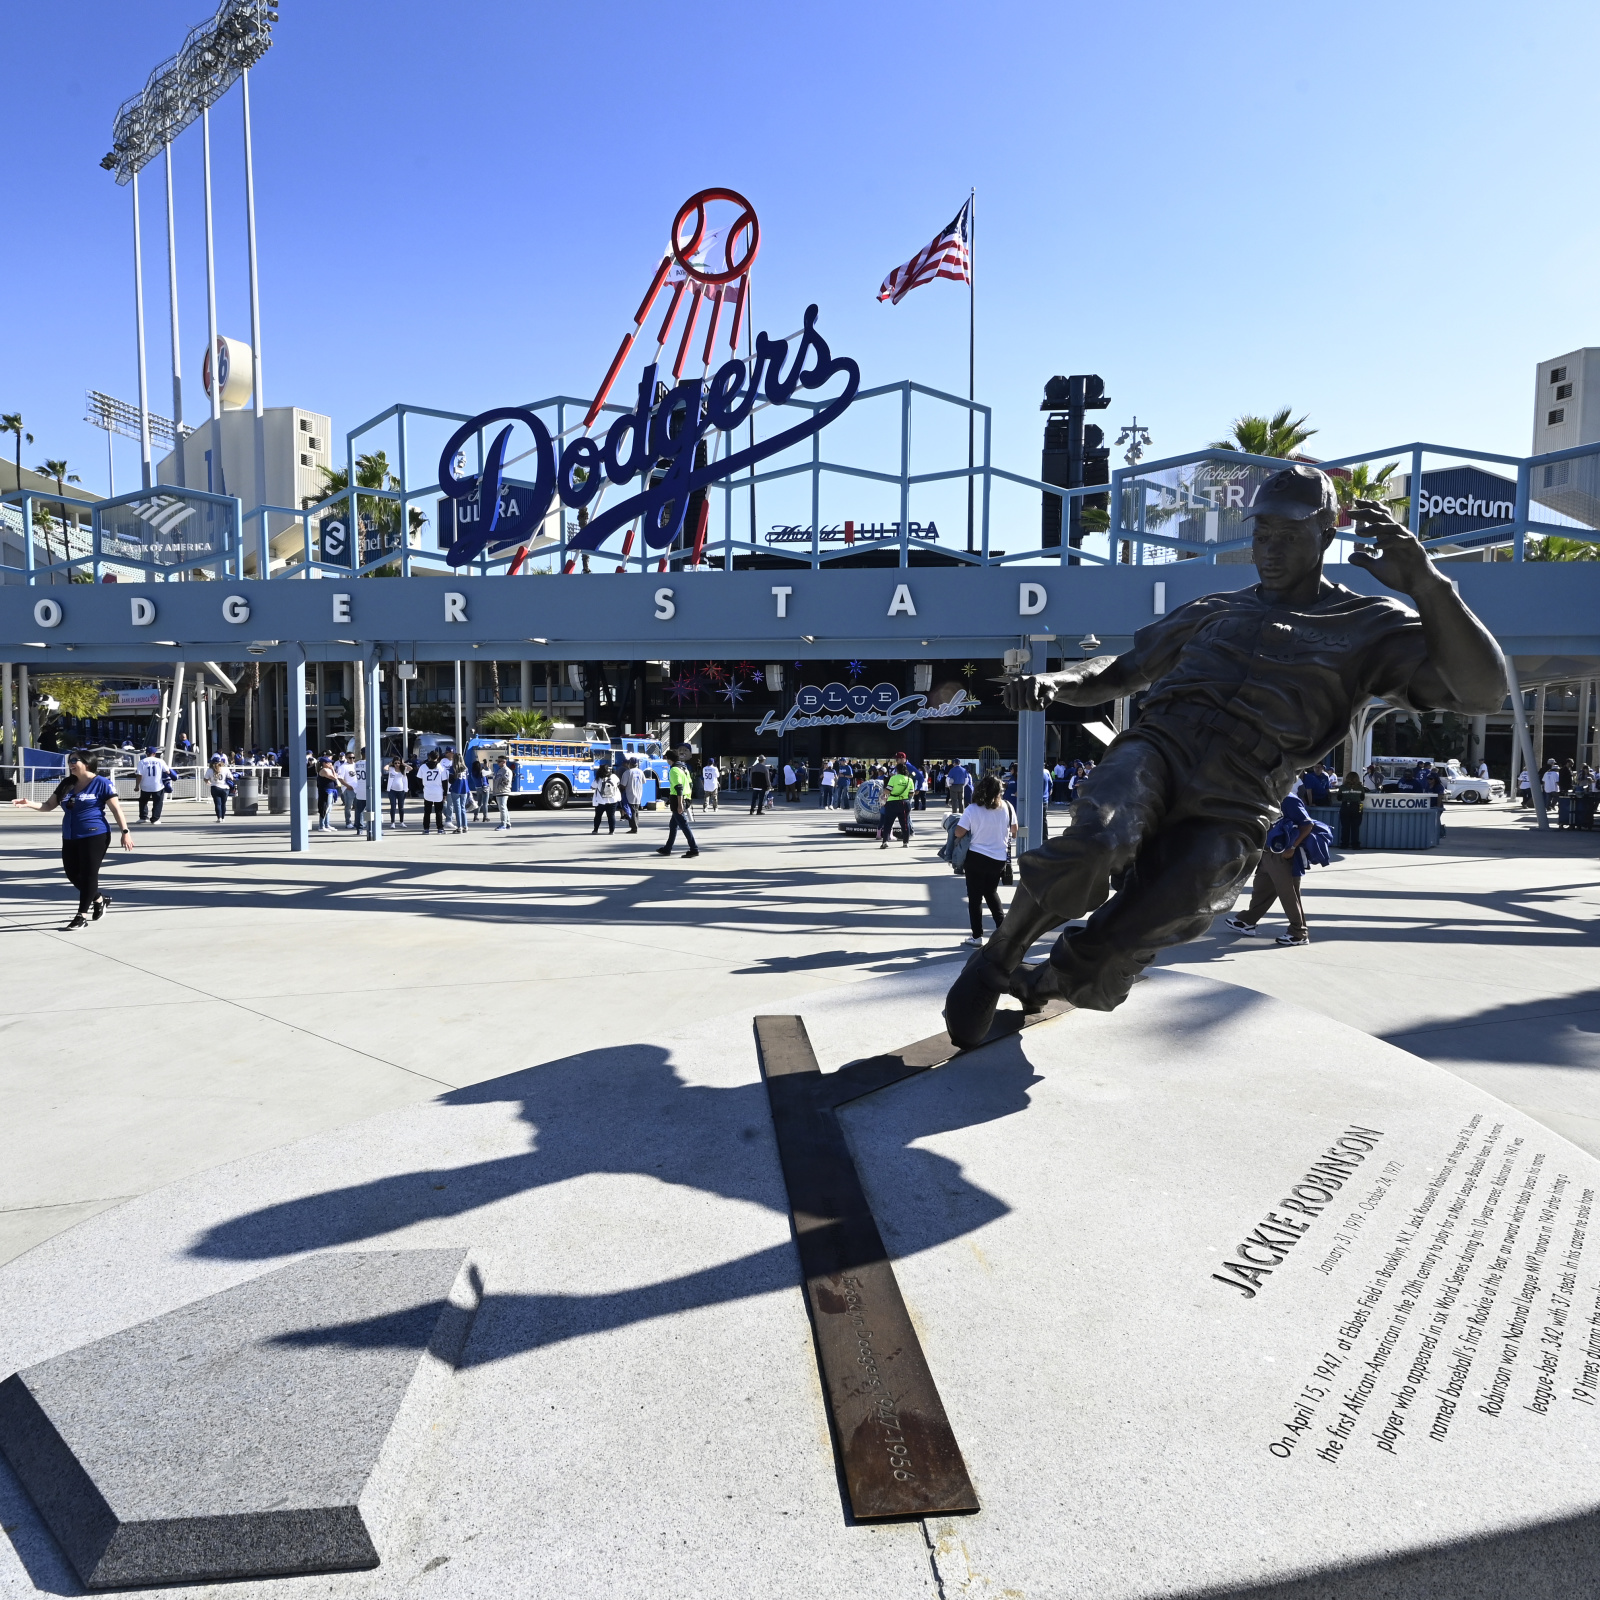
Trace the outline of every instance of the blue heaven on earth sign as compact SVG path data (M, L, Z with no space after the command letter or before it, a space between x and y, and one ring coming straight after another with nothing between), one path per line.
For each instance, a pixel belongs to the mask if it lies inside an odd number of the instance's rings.
M917 721L951 719L981 704L961 688L945 703L930 706L924 694L903 695L900 689L891 683L846 686L835 681L823 687L805 686L797 690L794 705L783 715L769 710L754 732L780 736L814 727L884 724L893 732Z

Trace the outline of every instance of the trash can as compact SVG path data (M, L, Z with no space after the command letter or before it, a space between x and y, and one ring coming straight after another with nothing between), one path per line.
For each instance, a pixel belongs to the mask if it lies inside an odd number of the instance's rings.
M257 775L251 772L236 775L233 799L233 813L237 816L256 816L259 811L259 788Z
M269 814L277 815L286 814L289 808L289 799L290 779L280 776L268 780L268 806Z
M1558 828L1593 830L1595 824L1597 805L1600 805L1600 795L1586 794L1559 795L1556 808Z

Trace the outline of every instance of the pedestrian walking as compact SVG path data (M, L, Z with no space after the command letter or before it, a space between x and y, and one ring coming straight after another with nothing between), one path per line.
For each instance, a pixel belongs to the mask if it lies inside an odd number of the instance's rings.
M343 807L344 815L343 827L347 832L354 826L353 817L355 791L353 783L354 765L350 752L346 751L338 754L334 761L334 771L340 782L339 797Z
M141 824L159 825L166 796L172 789L173 773L161 757L157 746L150 745L135 766L139 809L138 819Z
M1312 858L1324 865L1328 862L1327 840L1332 830L1314 821L1298 796L1290 794L1281 801L1281 816L1269 831L1253 887L1251 902L1243 914L1228 916L1226 925L1239 934L1254 935L1259 922L1275 901L1281 904L1289 923L1288 932L1276 939L1279 946L1309 945L1309 931L1301 897L1300 880Z
M19 797L12 802L17 807L47 812L59 808L62 812L62 864L66 877L79 894L77 913L65 926L68 931L78 929L103 916L113 899L99 890L99 875L111 837L107 813L115 820L123 849L132 850L131 834L112 783L99 774L97 759L74 754L69 760L68 772L45 802L36 802Z
M329 821L329 811L332 799L344 785L339 777L331 754L325 753L317 759L314 770L318 799L318 831L332 831L332 825Z
M1518 781L1518 786L1521 804L1525 808L1532 807L1532 789L1528 771L1525 766L1520 773Z
M592 803L594 813L592 835L597 835L603 817L609 824L609 834L614 836L616 829L616 816L621 797L621 789L616 775L609 764L603 764L596 770Z
M783 768L783 783L786 794L786 800L791 803L798 801L798 775L795 767L791 761L785 761Z
M897 820L900 825L902 846L907 847L912 836L910 803L914 792L914 782L910 776L906 762L898 762L895 772L889 777L885 792L885 800L881 811L878 835L881 849L887 849L893 825Z
M701 774L705 804L713 811L717 811L719 807L720 773L714 761L707 760Z
M621 810L632 834L638 834L639 813L642 806L645 786L645 775L635 756L630 756L620 777L621 801Z
M700 854L690 823L689 810L692 800L692 778L689 770L679 758L676 751L670 757L668 805L671 813L667 843L656 852L670 857L680 827L689 847L684 853L685 860Z
M488 765L480 755L473 759L468 773L469 798L480 822L487 822L490 793L488 785Z
M1560 791L1561 781L1560 767L1554 758L1550 758L1540 776L1541 785L1545 798L1547 808L1555 801Z
M834 801L836 809L850 805L854 771L852 764L846 759L838 761L835 766L837 780L837 790Z
M496 831L510 831L508 810L509 798L514 788L514 769L504 754L496 758L489 779L489 790L498 810L499 822Z
M838 777L832 760L824 761L819 781L820 805L823 810L833 808L838 781Z
M976 785L973 802L964 809L954 829L955 838L970 837L964 864L971 935L966 944L980 947L983 942L982 911L986 903L997 929L1005 916L997 893L1018 827L1015 809L1003 799L999 777L988 775Z
M1360 830L1366 790L1359 773L1352 770L1345 775L1336 793L1339 810L1340 832L1339 845L1340 849L1360 849Z
M772 775L764 756L759 756L749 772L751 799L749 815L763 815L771 787Z
M385 790L388 800L389 824L398 829L405 829L404 816L405 803L410 787L410 775L403 757L397 756L390 761L385 769Z
M895 752L894 760L897 766L903 765L912 782L912 792L910 800L910 809L922 809L919 800L923 787L924 775L922 769L912 762L905 751Z
M964 811L973 799L973 787L969 771L959 759L949 769L946 776L947 799L950 809L956 811Z
M421 783L423 803L423 834L428 834L430 820L436 820L438 833L442 836L445 830L444 812L449 768L441 764L439 751L432 750L416 774Z
M468 818L467 811L470 792L470 780L466 761L457 753L451 757L448 784L448 794L453 833L464 834L468 828Z
M208 780L211 798L215 809L215 820L220 823L225 820L229 796L235 785L234 775L222 754L211 756L208 771Z
M365 832L365 815L368 802L368 764L364 757L357 757L352 763L352 773L349 781L354 800L354 825L357 832Z

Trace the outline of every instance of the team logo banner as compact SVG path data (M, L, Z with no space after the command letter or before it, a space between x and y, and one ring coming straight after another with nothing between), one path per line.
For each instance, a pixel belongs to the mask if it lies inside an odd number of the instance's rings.
M454 511L447 562L460 567L488 552L530 542L555 503L585 514L569 549L598 550L613 533L638 523L647 549L671 547L683 531L691 496L813 436L847 409L860 389L859 367L850 357L835 357L816 327L818 307L808 306L796 344L759 333L749 360L732 357L712 374L711 363L724 309L730 311L728 348L737 350L761 231L752 205L734 190L703 189L678 209L663 257L575 438L554 441L543 421L527 407L499 407L470 418L451 436L440 456L439 485ZM799 389L816 390L843 376L842 391L791 428L720 458L708 434L730 434L748 421L760 401L785 406ZM656 337L656 357L643 368L634 405L613 421L603 436L590 432L653 307L662 293L670 293L667 312ZM498 423L478 474L458 473L458 458L469 440ZM682 305L688 306L669 386L657 380L662 356ZM708 311L702 377L682 376L702 309ZM507 465L532 459L532 483L513 485L506 476ZM604 494L638 480L638 491L600 509ZM722 227L713 226L710 207L731 204L736 214ZM518 428L528 434L511 451Z

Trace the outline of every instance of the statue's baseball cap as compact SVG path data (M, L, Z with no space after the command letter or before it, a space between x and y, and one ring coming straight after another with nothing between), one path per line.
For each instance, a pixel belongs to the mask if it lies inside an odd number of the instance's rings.
M1337 518L1337 499L1331 478L1317 468L1296 462L1273 474L1260 487L1253 503L1244 513L1246 518L1271 516L1293 521L1303 521L1327 511Z

